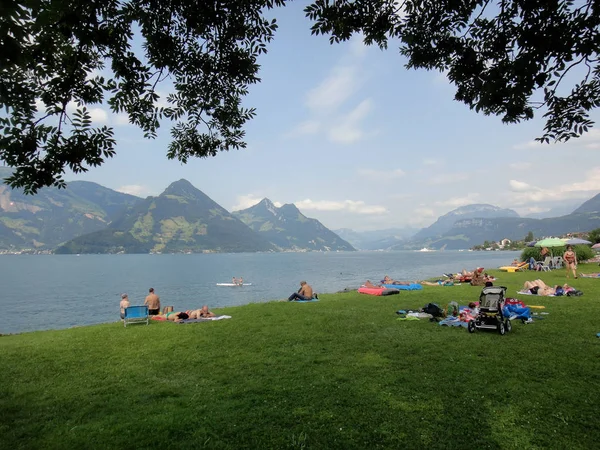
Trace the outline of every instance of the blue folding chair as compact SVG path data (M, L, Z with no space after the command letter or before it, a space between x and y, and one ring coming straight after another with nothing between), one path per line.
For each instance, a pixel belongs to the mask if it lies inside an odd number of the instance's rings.
M126 327L128 323L141 323L145 321L147 326L149 322L149 315L148 306L130 306L125 308L124 319L124 327Z

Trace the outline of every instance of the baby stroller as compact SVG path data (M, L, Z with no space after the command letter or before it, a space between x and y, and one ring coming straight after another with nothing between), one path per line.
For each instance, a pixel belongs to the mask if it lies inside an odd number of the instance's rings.
M512 327L510 320L503 315L502 309L504 304L505 298L504 298L507 288L499 286L490 286L482 289L479 300L480 304L478 313L475 315L475 319L468 322L468 329L469 333L473 333L478 329L495 329L502 335L511 331Z

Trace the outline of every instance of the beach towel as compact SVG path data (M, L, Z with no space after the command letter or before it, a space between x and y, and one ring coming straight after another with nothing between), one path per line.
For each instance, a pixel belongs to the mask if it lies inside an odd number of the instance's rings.
M292 303L304 303L313 302L317 302L320 300L316 299L311 299L309 300L294 300L289 302Z
M172 322L175 323L191 323L206 322L225 319L229 319L233 317L226 315L220 315L222 316L217 316L213 317L196 319L188 319L182 320L178 322Z
M395 320L408 321L419 321L419 318L417 317L411 316L408 316L404 317L400 317Z
M411 283L410 285L406 285L388 284L383 284L382 286L386 288L396 289L401 290L421 290L423 289L421 285L417 283Z
M449 317L439 322L439 325L442 326L464 327L467 328L469 323L460 321L459 317Z
M518 294L525 295L530 295L539 296L536 294L532 294L531 292L527 291L517 291ZM541 297L555 297L555 295L553 293L552 295L540 296Z

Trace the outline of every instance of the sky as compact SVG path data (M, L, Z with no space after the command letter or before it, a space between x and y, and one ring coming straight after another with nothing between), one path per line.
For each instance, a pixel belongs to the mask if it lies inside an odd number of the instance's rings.
M191 159L186 165L166 159L171 127L164 122L156 139L148 140L121 115L114 115L106 108L93 108L94 123L114 126L118 155L84 174L68 174L66 179L92 181L113 189L143 197L160 194L171 182L184 178L229 211L247 208L267 197L276 204L293 203L307 216L318 219L330 229L349 228L359 231L392 228L429 226L440 216L462 205L485 203L515 210L522 215L546 211L565 202L583 202L600 192L600 127L569 143L545 145L533 141L542 134L544 122L541 117L521 124L504 125L499 117L478 114L453 99L455 91L442 72L406 69L396 44L385 50L364 46L360 38L331 46L327 36L310 36L310 22L302 11L307 1L297 1L273 12L280 26L265 55L260 58L262 83L251 86L244 105L256 107L258 116L245 126L248 149L228 151L207 159Z

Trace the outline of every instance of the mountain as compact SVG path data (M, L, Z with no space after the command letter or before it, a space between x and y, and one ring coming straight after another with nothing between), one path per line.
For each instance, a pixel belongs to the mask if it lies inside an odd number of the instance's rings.
M505 238L513 240L522 240L531 230L536 238L547 236L557 236L569 233L589 231L600 227L600 213L575 213L559 217L542 219L520 218L468 219L455 222L453 228L441 236L417 243L414 248L424 245L436 249L462 249L481 244L485 241L498 241Z
M327 228L315 219L308 218L301 213L294 204L286 204L278 208L269 199L265 198L257 204L249 208L232 213L253 230L282 250L355 251L352 245Z
M511 217L518 218L519 214L510 209L505 209L487 204L473 204L460 207L438 218L437 221L430 226L419 231L413 238L413 240L421 240L443 235L451 229L457 221L461 220L478 218L482 219L493 218Z
M172 183L159 197L149 197L124 212L103 230L77 237L57 249L55 253L140 253L159 252L163 253L216 252L249 252L274 250L273 245L261 236L253 231L185 179Z
M579 207L572 212L576 214L583 213L589 213L600 212L600 194L598 194L585 202Z
M0 184L0 249L13 251L27 249L45 250L52 249L58 245L77 236L103 229L123 210L140 202L140 198L114 191L95 183L78 181L69 182L66 189L50 188L43 188L35 195L27 195L4 184ZM12 173L11 169L0 167L0 179L4 179Z
M419 229L408 227L403 228L395 228L379 230L365 231L355 231L351 229L344 228L333 231L356 248L363 250L373 250L386 249L392 246L400 243L413 236Z

